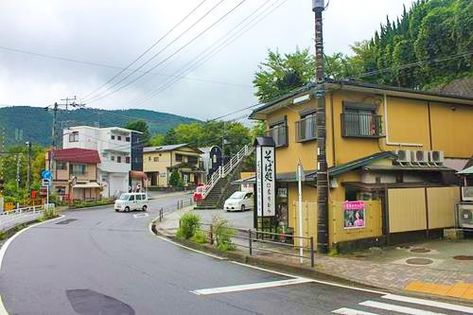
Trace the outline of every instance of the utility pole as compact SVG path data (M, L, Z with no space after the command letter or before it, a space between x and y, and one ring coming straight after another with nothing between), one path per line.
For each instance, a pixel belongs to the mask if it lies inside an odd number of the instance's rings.
M17 189L19 189L20 182L21 178L20 174L21 160L21 153L18 153L17 156L17 166L16 175Z
M31 167L32 149L32 143L29 141L26 142L28 158L27 173L27 191L30 192L31 186Z
M317 251L323 254L328 252L328 196L329 192L328 181L328 170L326 156L326 113L324 83L325 79L324 74L323 39L323 24L322 13L325 8L325 0L312 0L312 9L315 14L315 47L316 67L315 71L316 79L316 92L315 92L317 107L316 117L317 129L317 177L316 181L317 191L317 204L318 208L317 225Z

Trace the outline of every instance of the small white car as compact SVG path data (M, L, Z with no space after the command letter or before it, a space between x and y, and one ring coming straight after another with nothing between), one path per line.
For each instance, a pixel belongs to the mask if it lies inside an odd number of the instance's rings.
M146 193L124 193L115 201L114 208L116 212L121 211L127 212L135 210L139 210L146 211L148 208L148 198Z
M229 211L243 211L254 208L254 203L253 194L254 193L250 192L239 191L234 193L225 201L224 206L224 210Z

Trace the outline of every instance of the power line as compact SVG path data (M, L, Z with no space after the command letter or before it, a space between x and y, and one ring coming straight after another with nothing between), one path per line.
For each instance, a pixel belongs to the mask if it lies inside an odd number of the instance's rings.
M220 6L225 0L220 0L193 23L183 31L175 38L156 53L149 58L136 69L119 80L107 88L105 92L110 91L115 87L127 79L139 70L141 69L152 61L163 52L171 46L182 37L186 34L198 24L202 21L212 12ZM91 102L95 100L95 98L99 99L103 98L98 95L92 96L88 101ZM143 76L150 72L146 72L141 75ZM137 77L141 79L141 76ZM119 87L117 91L121 88ZM109 94L104 94L107 95Z
M156 68L176 55L190 45L199 38L222 21L232 13L240 6L248 0L241 0L238 4L228 11L216 21L206 28L196 36L189 41L160 62L155 65L141 75L119 87L115 90L107 94L100 96L88 101L90 103L102 99L111 95L127 87L131 84L142 78Z
M115 79L127 70L137 62L150 51L153 49L178 27L184 22L196 11L208 0L203 0L187 14L177 23L168 31L155 42L136 58L126 67L117 73L111 78L98 88L91 92L84 97L87 98L92 95L96 93L106 86ZM132 74L138 70L134 69L131 73ZM146 63L141 66L142 68Z
M155 90L150 92L148 96L141 97L136 100L139 106L151 98L163 92L175 84L182 78L183 78L185 73L196 69L204 64L218 53L243 35L277 9L288 1L284 0L275 6L278 0L275 1L272 5L272 9L268 11L266 9L258 14L246 24L245 22L255 14L271 0L268 0L261 5L252 13L244 19L229 32L217 40L210 46L200 53L198 56L187 63L179 70L175 72L173 78L162 84Z

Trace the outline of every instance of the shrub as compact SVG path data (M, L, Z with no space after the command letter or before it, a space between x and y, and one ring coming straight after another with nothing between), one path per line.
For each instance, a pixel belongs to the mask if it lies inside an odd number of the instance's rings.
M234 250L235 246L232 242L231 238L236 234L235 230L231 228L227 220L217 216L215 216L212 221L213 230L215 241L217 249L224 252L230 250Z
M199 229L198 231L197 229L194 235L191 239L194 242L199 244L203 244L207 243L207 236L205 232Z
M196 232L200 227L200 216L190 212L186 212L180 219L179 229L177 230L176 237L183 239L189 239L193 237Z
M3 240L7 238L7 236L6 232L2 231L0 231L0 240Z
M43 214L41 218L42 221L51 219L57 217L57 215L55 207L50 205L50 206L45 208L43 212Z

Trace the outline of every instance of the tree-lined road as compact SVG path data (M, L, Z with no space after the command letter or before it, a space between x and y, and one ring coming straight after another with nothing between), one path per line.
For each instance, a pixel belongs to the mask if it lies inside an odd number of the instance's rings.
M160 207L175 205L180 196L174 196L154 200L148 216L135 216L141 212L129 213L115 213L111 207L106 207L69 212L63 218L34 227L21 234L12 242L5 255L0 272L0 294L6 309L11 314L270 314L364 314L352 310L364 311L368 314L392 314L394 310L408 312L414 309L433 312L420 314L463 314L470 309L463 308L456 310L424 305L412 300L396 301L397 296L386 296L376 293L359 291L328 285L251 268L190 251L156 237L149 232L148 225ZM282 286L288 280L292 285Z

